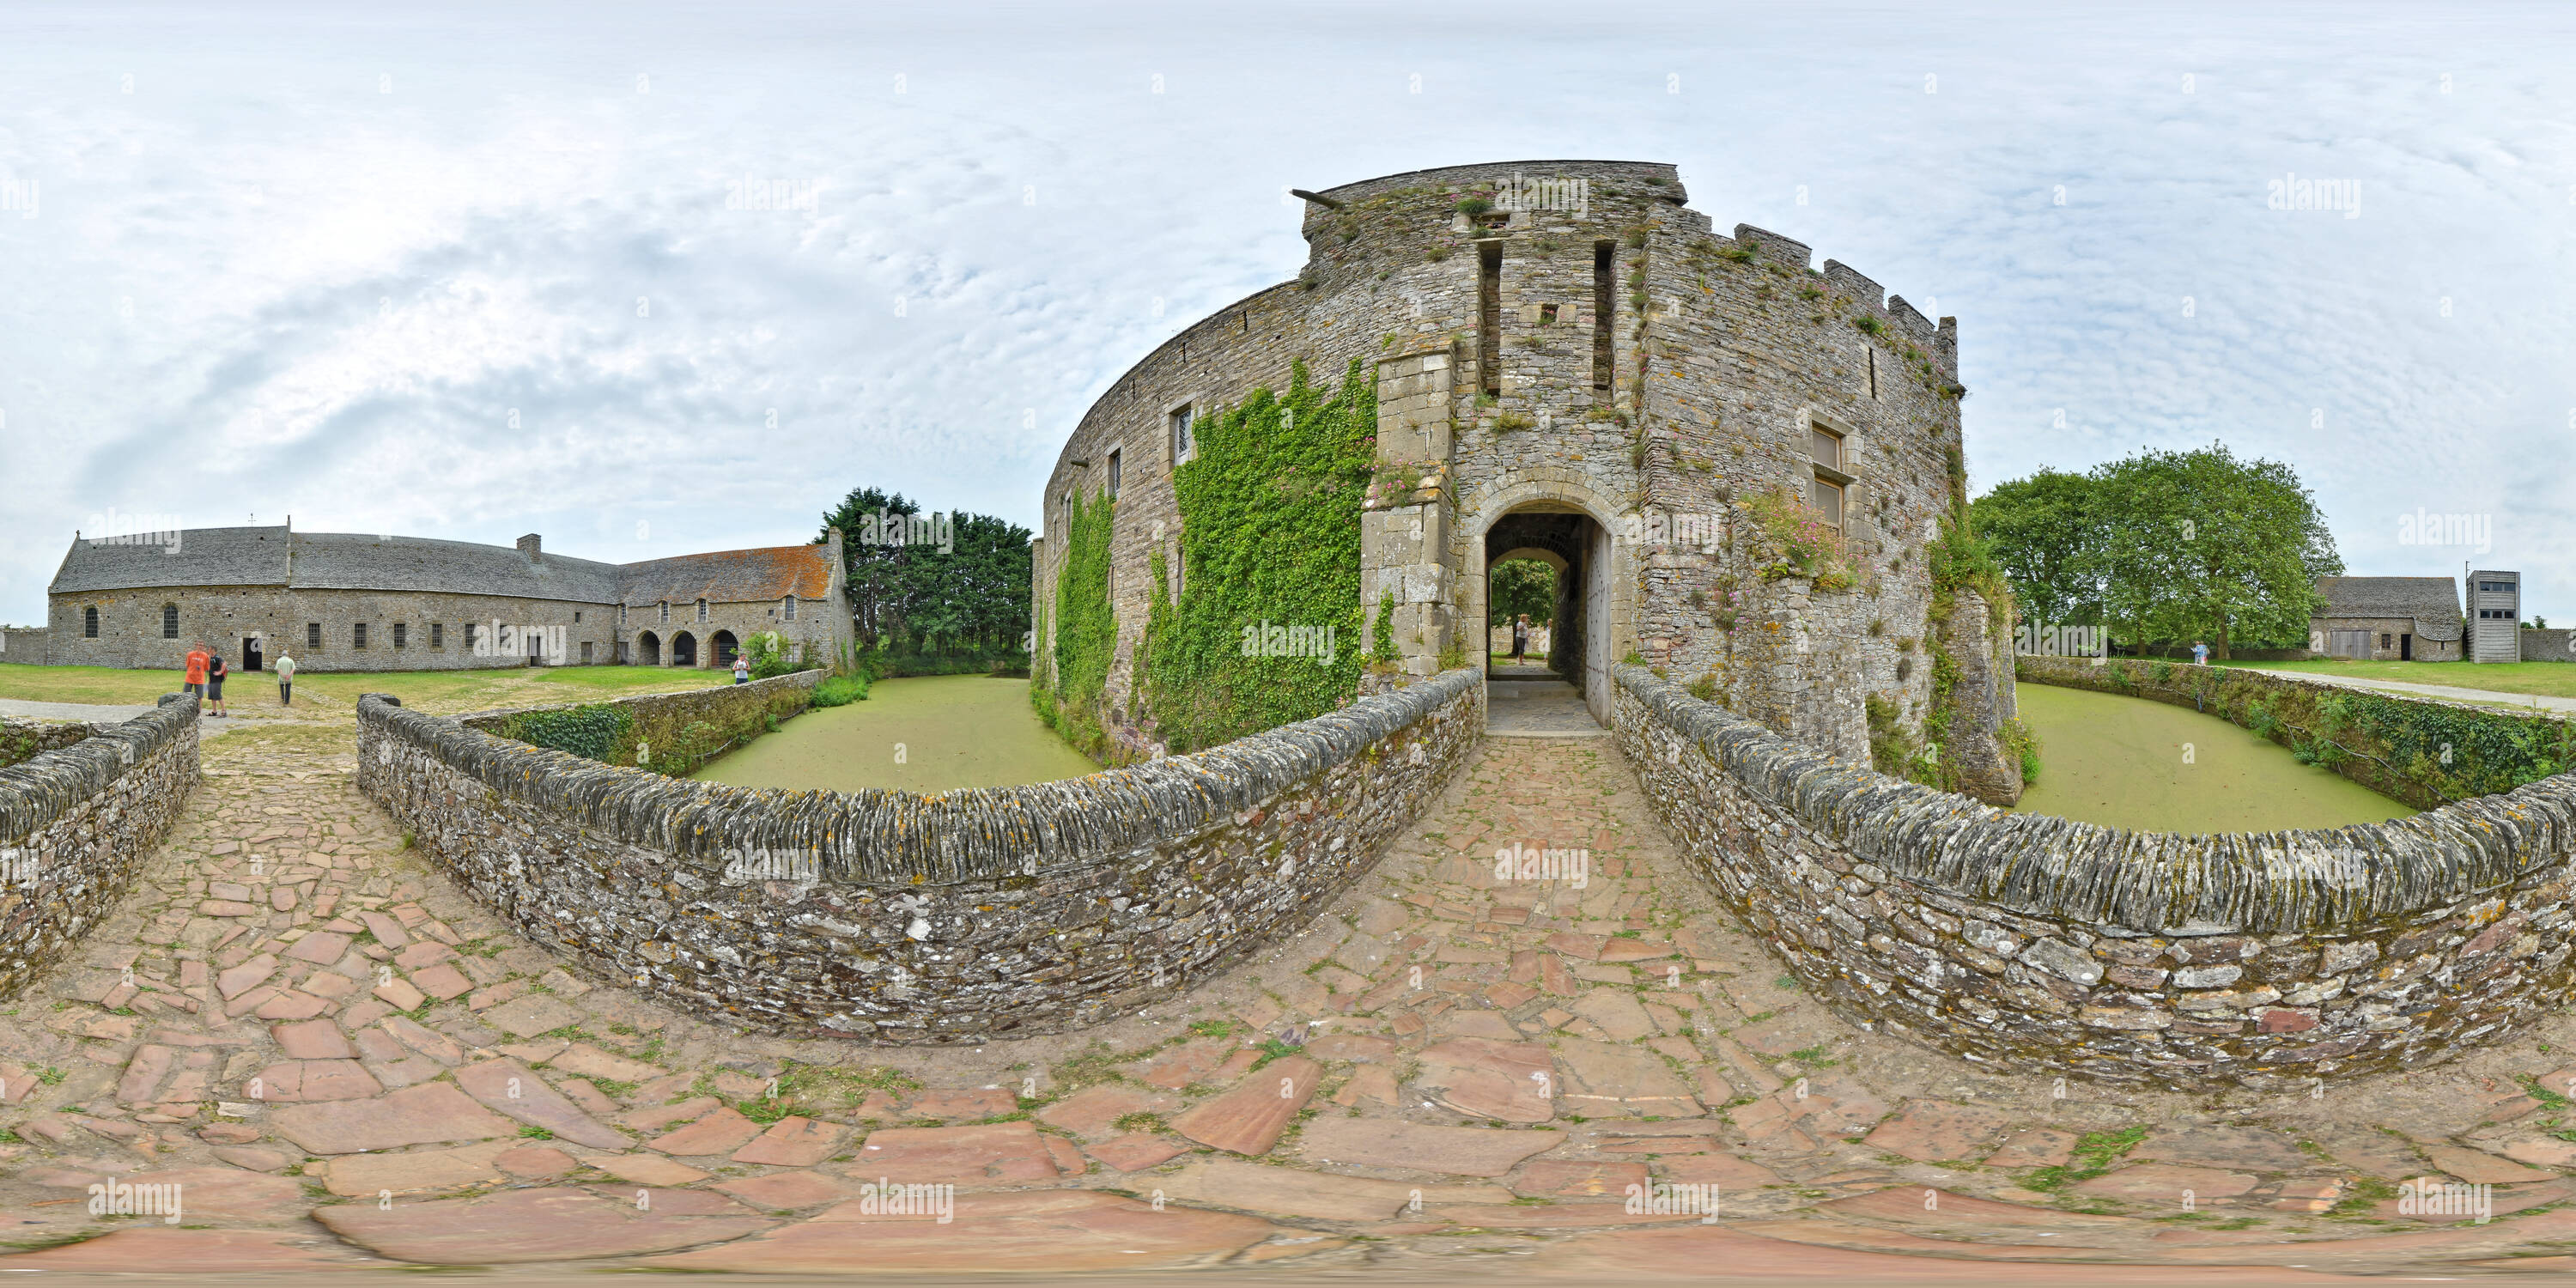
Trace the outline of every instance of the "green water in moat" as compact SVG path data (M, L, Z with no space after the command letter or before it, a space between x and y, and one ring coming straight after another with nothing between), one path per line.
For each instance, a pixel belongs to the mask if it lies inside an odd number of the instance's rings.
M1028 681L968 675L889 679L876 682L865 701L810 711L695 772L693 778L751 787L852 791L873 787L928 793L976 787L1019 785L1081 776L1100 769L1047 728L1030 705Z
M2301 764L2284 748L2215 716L2148 700L2026 682L2016 687L2020 716L2041 738L2043 769L2039 780L2026 791L2015 812L2045 814L2114 827L2193 834L2331 827L2408 817L2418 811L2321 768Z

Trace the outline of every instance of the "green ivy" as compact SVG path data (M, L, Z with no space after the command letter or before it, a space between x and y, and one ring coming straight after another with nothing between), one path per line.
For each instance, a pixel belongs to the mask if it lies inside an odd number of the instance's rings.
M1098 759L1109 749L1101 703L1116 644L1118 622L1107 591L1115 501L1103 494L1086 502L1077 492L1067 508L1066 558L1058 580L1055 610L1056 628L1046 686L1032 684L1032 699L1042 716L1070 743Z
M1363 497L1373 474L1377 400L1375 385L1354 359L1337 389L1311 383L1304 363L1293 364L1286 394L1258 388L1243 402L1195 425L1196 456L1174 471L1174 488L1180 516L1181 595L1169 594L1171 569L1155 564L1156 597L1139 660L1140 690L1163 741L1174 752L1204 747L1332 711L1354 696L1361 663L1360 532ZM1246 630L1264 624L1332 628L1333 659L1246 656ZM1059 606L1060 621L1071 622L1071 608Z
M634 728L633 718L625 711L609 704L592 704L567 708L524 712L511 718L501 731L502 735L536 746L560 750L605 763Z

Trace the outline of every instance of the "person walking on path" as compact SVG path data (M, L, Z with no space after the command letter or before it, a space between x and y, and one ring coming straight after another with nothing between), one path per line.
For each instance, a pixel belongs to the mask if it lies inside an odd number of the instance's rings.
M732 663L734 678L734 684L738 685L747 683L749 678L749 665L747 654L742 652L737 652Z
M291 691L296 665L291 655L281 653L273 668L278 676L280 700L281 707L291 705Z
M228 718L223 693L224 680L228 672L228 667L220 651L214 651L210 656L207 671L207 700L213 708L211 715L215 718Z
M183 664L183 691L197 697L200 711L203 707L203 696L207 679L207 669L210 655L203 645L194 647L185 657Z
M1529 635L1529 624L1527 614L1516 615L1512 627L1512 648L1511 657L1516 664L1524 659Z

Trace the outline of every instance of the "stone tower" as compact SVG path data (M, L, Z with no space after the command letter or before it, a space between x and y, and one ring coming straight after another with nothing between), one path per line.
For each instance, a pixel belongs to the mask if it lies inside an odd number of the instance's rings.
M1081 420L1049 481L1035 592L1052 603L1067 497L1099 491L1114 452L1121 482L1110 556L1119 645L1108 684L1112 713L1130 712L1133 655L1155 592L1144 569L1177 530L1174 421L1285 383L1292 360L1333 373L1356 357L1377 373L1379 466L1415 488L1386 495L1363 514L1363 602L1373 618L1391 589L1403 670L1419 675L1483 650L1487 567L1511 556L1541 557L1562 572L1554 664L1606 719L1611 667L1632 653L1726 706L1837 756L1892 763L1949 761L1964 788L1993 801L2017 797L2020 777L1995 744L1994 725L2012 714L2009 605L1935 592L1931 549L1964 494L1954 319L1933 320L1840 262L1812 268L1806 245L1747 225L1718 235L1667 164L1616 161L1527 161L1410 172L1300 195L1310 255L1302 274L1197 322L1135 365ZM1148 712L1112 732L1138 751L1153 746Z

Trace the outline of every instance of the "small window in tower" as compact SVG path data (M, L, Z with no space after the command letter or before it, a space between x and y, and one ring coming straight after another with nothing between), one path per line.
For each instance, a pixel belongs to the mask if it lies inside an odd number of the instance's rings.
M1543 303L1540 307L1540 324L1545 325L1553 325L1557 322L1559 305L1555 303Z
M1114 449L1109 452L1107 460L1107 492L1109 499L1114 501L1119 495L1122 477L1122 450Z
M1842 529L1847 486L1855 480L1845 470L1844 436L1825 429L1811 426L1809 451L1813 476L1809 501L1821 521L1838 531Z
M1171 459L1176 465L1192 458L1194 454L1194 445L1191 431L1192 423L1192 407L1185 405L1172 411L1169 416Z
M1612 330L1615 301L1615 288L1613 270L1613 242L1599 240L1594 247L1593 311L1594 309L1592 384L1595 390L1606 391L1611 388L1613 357Z

